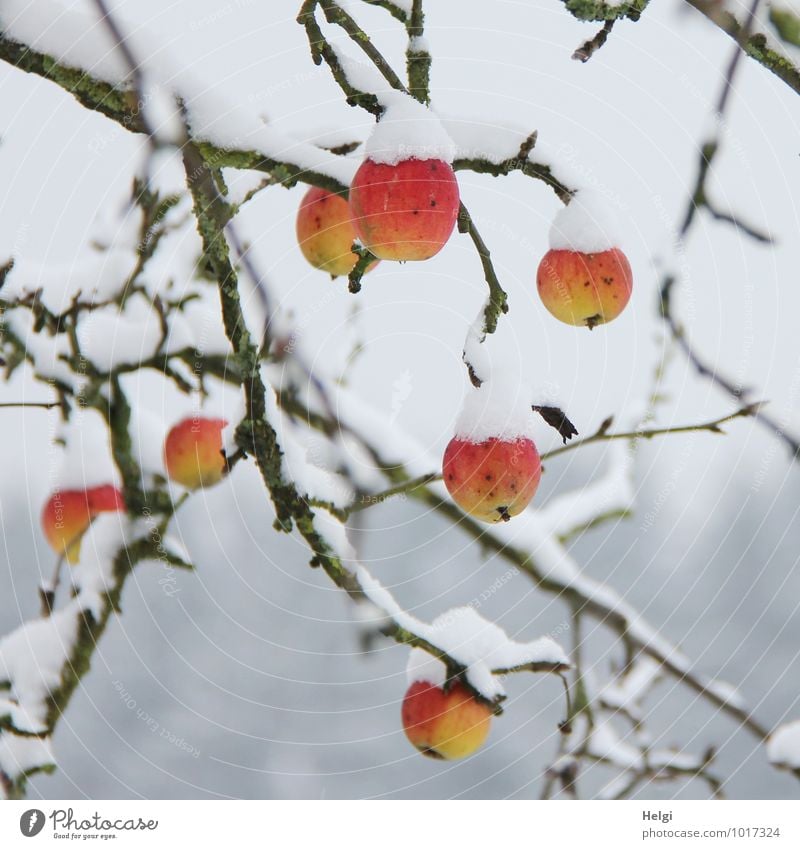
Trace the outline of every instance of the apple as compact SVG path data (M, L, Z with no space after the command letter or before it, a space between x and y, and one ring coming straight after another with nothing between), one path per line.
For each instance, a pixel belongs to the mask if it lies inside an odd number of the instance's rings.
M217 418L194 417L185 419L172 427L166 438L164 446L164 460L169 478L191 490L212 485L221 480L226 471L221 432L227 424L225 420Z
M541 476L541 463L539 454L533 441L525 437L510 439L490 438L480 442L454 437L449 443L445 451L443 465L443 480L453 500L467 513L483 521L491 523L508 520L522 511L531 501L538 487Z
M450 760L462 758L472 754L485 742L489 732L493 712L490 706L476 698L464 685L457 681L441 687L426 681L415 681L409 686L403 701L401 713L403 727L408 740L422 753L431 757Z
M437 254L447 242L455 226L459 209L459 188L452 166L440 159L420 159L411 157L392 164L365 159L354 176L349 195L350 210L358 239L376 256L388 260L425 260Z
M623 311L631 296L633 283L631 267L623 251L616 247L593 253L564 249L550 249L541 260L537 274L537 287L542 302L549 312L559 320L568 324L593 328L597 325L611 321Z
M352 223L349 204L345 198L321 188L311 187L301 201L296 220L296 232L299 245L305 259L314 267L328 273L333 277L348 275L359 258L350 250L356 238L356 232ZM366 271L372 270L378 263L372 263Z
M82 538L94 517L103 512L125 511L125 505L121 492L112 485L101 485L83 490L64 490L53 493L44 506L41 518L44 534L51 547L60 555L64 555L70 564L76 564L79 560Z

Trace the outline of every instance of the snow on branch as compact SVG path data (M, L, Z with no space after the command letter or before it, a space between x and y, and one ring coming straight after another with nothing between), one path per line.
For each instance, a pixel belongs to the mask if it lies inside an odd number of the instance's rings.
M299 482L289 476L298 447L285 439L288 430L281 422L274 390L264 382L255 345L250 339L241 310L236 275L218 222L226 220L223 201L211 181L189 177L207 262L217 275L227 333L243 374L246 416L236 429L235 441L243 451L254 456L272 500L279 528L288 531L294 526L313 552L311 564L322 568L336 584L358 601L365 597L383 609L392 619L382 630L397 641L425 649L441 659L457 674L464 672L467 681L486 698L494 699L500 696L499 684L491 679L492 668L486 664L497 661L505 672L527 669L555 671L568 661L555 644L535 643L529 646L509 644L501 630L491 631L488 624L472 629L479 635L470 644L463 629L447 627L443 621L428 627L402 611L389 594L360 566L354 571L347 565L355 561L355 554L337 513L340 505L330 503L331 510L314 510L314 505L330 499L329 476L318 469L306 470ZM191 175L195 155L190 148L186 160L187 173ZM325 489L323 498L319 486ZM511 666L501 666L507 660Z
M471 606L460 607L444 612L430 624L426 624L401 608L390 592L377 581L362 565L357 570L358 580L368 599L387 615L400 630L400 636L407 632L409 638L401 641L424 650L444 664L449 678L459 675L487 701L498 702L506 695L499 676L521 671L544 672L561 672L571 668L570 660L562 648L548 636L526 643L520 643L509 638L501 628L483 617Z
M793 771L800 777L800 719L781 726L771 734L767 743L767 755L771 763L775 766Z
M454 170L466 170L494 176L503 176L516 172L546 183L563 203L568 203L575 191L569 184L567 169L558 168L556 151L547 151L550 162L542 162L537 155L537 147L542 148L537 131L526 130L512 125L478 118L443 116L442 120L446 130L457 146L453 166Z
M466 516L451 502L443 485L438 483L419 485L407 490L410 497L423 503L457 523L460 530L478 540L484 549L507 561L529 577L541 590L558 596L574 609L592 617L618 634L630 653L642 653L650 657L666 672L733 717L760 739L765 740L768 732L749 712L739 696L727 683L708 678L699 672L685 655L646 623L637 611L610 588L583 575L565 546L553 532L554 517L530 508L512 522L495 525L490 529ZM393 482L399 485L428 472L438 464L421 446L385 416L345 387L330 387L332 403L337 412L337 426L358 438ZM610 488L616 497L626 501L630 486L620 480ZM311 414L324 418L324 410L314 408ZM297 410L307 420L310 412ZM581 514L589 508L581 505Z
M636 490L634 478L633 453L630 444L616 443L610 447L605 461L607 470L604 475L583 487L554 497L537 512L549 533L561 540L565 540L609 518L626 516L634 507Z
M698 779L706 783L713 798L722 798L722 781L711 771L716 752L710 747L699 755L675 748L656 748L653 744L653 737L646 725L646 701L663 675L663 668L651 658L642 654L629 663L601 688L597 688L591 668L582 670L577 684L579 704L573 724L573 735L560 738L558 753L551 766L547 769L542 798L552 798L559 783L562 795L573 796L578 767L584 760L602 765L614 775L601 790L599 796L606 799L628 798L636 790L648 784Z
M169 66L158 38L140 29L133 43L139 62L146 67L155 87L166 88L184 104L192 137L209 166L262 171L287 188L301 181L337 192L346 192L356 167L353 162L319 146L292 138L241 107L234 106L207 81L200 81ZM33 33L10 15L0 19L0 58L23 71L47 78L75 96L87 108L101 112L131 132L145 132L141 114L144 106L131 99L126 80L126 68L99 27L92 28L92 35L76 42L79 48L69 48L72 43L58 35L63 31L51 26L45 36ZM309 34L313 58L339 64L335 76L347 96L376 115L384 111L374 92L360 92L346 80L347 67L319 29L314 13L317 5L321 5L333 22L342 25L357 45L371 44L365 54L393 89L408 91L353 19L333 2L305 4L300 16L304 25L317 27ZM573 191L555 176L551 167L527 157L534 134L527 133L503 158L491 155L489 147L463 139L462 154L454 161L454 168L498 175L517 170L546 182L566 203ZM83 32L86 28L85 14L58 6L60 24ZM350 67L354 74L362 66L351 62ZM150 100L147 90L142 99Z
M165 525L127 519L121 514L100 516L92 524L83 541L81 563L72 572L72 597L60 607L22 625L0 640L0 745L0 770L6 777L4 790L7 797L22 793L29 775L52 767L54 760L49 738L84 673L88 670L91 657L112 613L117 609L124 580L136 564L148 560L155 560L190 569L181 550L164 535Z
M302 180L337 192L348 186L354 169L347 160L320 147L299 141L263 123L259 117L238 106L234 106L209 83L195 81L194 76L170 67L158 37L139 29L134 45L139 62L146 65L154 86L169 86L173 104L170 120L175 118L175 97L184 103L193 136L201 145L205 156L216 168L224 166L264 171L288 186ZM86 31L86 14L52 3L61 26L47 29L46 34L34 36L24 24L26 16L15 19L13 15L0 18L0 58L23 71L49 79L73 95L86 107L100 112L132 132L145 132L141 111L156 96L146 89L139 104L133 97L125 81L125 66L111 49L108 37L100 27L91 27L91 35L73 42L63 36L71 29Z

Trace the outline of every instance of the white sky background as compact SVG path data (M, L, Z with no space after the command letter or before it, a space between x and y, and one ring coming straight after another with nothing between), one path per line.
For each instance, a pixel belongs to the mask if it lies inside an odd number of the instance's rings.
M520 683L489 751L464 765L443 767L413 756L392 721L402 689L405 650L382 651L378 667L352 656L356 643L320 621L331 604L334 622L351 615L315 575L301 571L305 553L270 534L253 476L243 469L229 491L214 491L193 513L203 525L209 508L220 539L206 527L196 533L201 575L181 579L188 616L169 623L175 604L140 573L121 624L88 681L99 712L76 699L62 731L60 774L35 783L43 794L103 796L104 781L112 781L113 793L275 795L533 795L554 742L558 688ZM476 3L428 0L426 33L433 53L432 91L440 112L537 128L543 151L559 152L582 182L607 192L626 225L635 282L632 303L618 320L591 333L557 323L537 300L534 274L559 202L545 185L516 175L499 179L459 172L462 195L490 249L511 304L497 352L521 363L531 383L554 395L584 434L648 387L659 346L654 259L663 255L695 174L697 152L732 44L703 19L671 2L654 2L638 23L619 22L606 45L584 66L569 55L598 25L577 23L556 1ZM747 421L730 425L731 436L663 439L641 454L641 510L627 525L613 523L575 547L587 570L636 602L710 674L723 670L754 705L796 658L797 642L787 624L795 612L794 554L782 534L796 535L797 471L764 431ZM684 257L691 276L676 291L678 314L703 353L764 397L800 431L800 351L793 317L800 314L798 212L800 100L781 81L751 61L743 62L728 117L728 133L709 182L715 202L774 233L778 248L759 246L701 214ZM460 346L486 294L479 261L467 237L455 234L441 254L425 264L381 264L356 298L305 264L295 243L293 218L304 189L264 191L241 219L258 264L283 302L306 317L300 341L320 364L340 361L344 319L360 303L364 349L350 383L438 455L444 450L467 385ZM0 251L45 262L71 261L127 195L139 141L45 82L0 66L0 186ZM235 103L261 113L284 131L310 137L332 128L364 138L372 118L345 105L327 70L312 65L304 32L294 21L299 2L130 1L113 4L127 22L145 24L169 44L176 64L190 65ZM366 543L381 581L405 583L398 594L430 617L454 600L464 604L490 582L460 538L403 506L381 508ZM35 594L22 575L34 545L49 563L38 536L38 514L52 470L46 447L53 425L46 412L2 411L4 477L0 484L3 528L13 555L13 596L0 612L4 632L35 609ZM670 369L662 423L700 421L732 410L731 401L694 376L677 355ZM249 771L194 759L133 720L113 688L115 662L126 668L125 688L165 726L219 759L246 765ZM398 71L403 68L404 30L386 12L351 1L351 9ZM766 767L763 752L755 752L735 778L732 795L795 795L795 785ZM492 615L510 617L530 640L561 621L547 606L540 627L518 603L544 603L517 587L492 599ZM550 464L538 497L542 500L599 472L601 451ZM688 734L669 706L690 701L659 703L674 724L665 742L726 742L732 727L704 713ZM796 689L784 680L760 713L768 725L798 713ZM318 779L342 763L341 728L365 731L379 741L350 746L347 777ZM46 391L18 375L0 399L42 398ZM262 670L253 632L266 641L284 640L274 665ZM251 593L280 609L280 630L244 603ZM728 772L751 755L749 741L732 743ZM252 567L264 555L279 568L273 584ZM227 660L199 655L195 627ZM347 657L345 670L317 655L332 644ZM145 736L153 766L125 754ZM254 745L242 732L275 741L290 726L292 743ZM173 413L181 401L159 395L146 404ZM303 711L320 704L332 713L316 723L303 718ZM557 437L542 424L537 437L541 450L557 445ZM321 697L296 683L330 677ZM530 733L525 711L550 710ZM758 527L773 512L784 518L768 535ZM312 773L289 783L271 773ZM656 512L652 531L640 530L647 512ZM235 581L218 574L233 565Z

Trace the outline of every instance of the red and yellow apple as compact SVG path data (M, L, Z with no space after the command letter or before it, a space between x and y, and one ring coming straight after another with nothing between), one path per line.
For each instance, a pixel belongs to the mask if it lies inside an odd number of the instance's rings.
M477 699L464 685L457 681L445 687L440 687L426 681L417 681L411 684L404 697L401 713L403 727L408 740L422 753L431 757L450 760L462 758L472 754L485 742L489 732L493 711L489 705Z
M221 433L227 422L222 419L214 418L194 417L185 419L172 427L166 438L164 448L164 461L170 479L189 489L195 489L216 484L224 475L226 470Z
M534 496L541 478L541 463L539 454L533 441L527 438L505 439L491 438L479 443L454 437L449 443L445 451L443 465L443 479L452 498L465 512L483 521L491 523L508 520L525 509Z
M457 181L451 165L440 159L423 159L411 158L399 161L395 164L379 163L367 158L355 174L350 190L349 200L353 223L359 239L376 257L388 260L425 260L438 253L452 234L459 211L459 193Z
M53 493L43 508L41 519L44 533L48 542L57 554L65 556L70 565L79 561L82 538L94 517L101 513L123 511L125 506L121 492L112 485L102 485L82 490L64 490Z
M299 207L296 222L296 234L301 251L308 262L314 267L328 273L333 277L348 275L359 258L350 250L357 237L352 221L348 202L340 195L332 193L322 188L311 187L305 195ZM372 270L378 263L372 263L366 271Z
M537 287L544 306L558 319L568 324L592 328L599 324L606 323L614 319L623 311L631 296L633 283L631 267L624 253L617 247L594 253L587 253L571 250L561 249L548 251L540 262L537 274Z

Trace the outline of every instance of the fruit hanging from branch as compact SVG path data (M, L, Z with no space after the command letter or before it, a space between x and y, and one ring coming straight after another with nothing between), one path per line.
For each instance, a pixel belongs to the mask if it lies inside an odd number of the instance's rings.
M58 555L65 556L68 562L73 565L79 562L82 538L94 518L101 513L125 511L125 506L122 494L114 485L106 484L82 490L73 489L54 492L44 506L41 517L42 527L47 541Z
M443 479L452 498L465 512L483 521L493 523L507 520L523 511L534 497L541 478L541 462L535 443L529 438L505 439L493 437L477 443L455 437L449 443L444 454Z
M312 187L305 194L298 210L296 222L296 232L299 245L305 259L314 267L335 277L348 275L359 258L350 250L357 237L351 219L350 208L345 198L321 188ZM367 271L373 270L377 262L368 267Z
M421 753L434 758L450 760L467 757L481 747L489 734L493 710L488 704L477 699L464 685L457 681L439 686L431 682L419 680L412 683L405 694L401 711L402 724L407 738Z
M349 199L353 222L359 241L377 257L389 260L425 260L437 254L448 241L456 224L460 201L458 184L451 163L455 146L434 114L406 94L394 92L384 96L387 107L365 146L366 158L355 174L350 188Z
M514 374L503 372L489 373L487 360L484 366L486 378L479 389L469 389L455 427L455 432L444 453L442 474L445 485L454 501L467 513L484 522L495 523L508 520L523 511L533 499L539 484L542 470L540 457L532 436L534 418L527 391Z
M454 172L448 163L439 159L425 159L409 158L390 165L366 159L357 171L350 189L350 206L357 235L361 242L378 258L390 260L426 260L437 254L450 238L456 223L459 205L459 192Z
M619 237L613 230L613 218L605 207L583 190L555 217L550 234L550 249L541 260L537 273L537 288L543 304L551 314L564 323L593 329L597 325L609 322L618 317L629 302L633 286L632 269L626 256L619 246Z
M212 485L220 481L226 472L221 433L228 423L224 419L195 417L186 419L173 426L166 438L164 448L164 462L170 479L189 489L195 489Z

